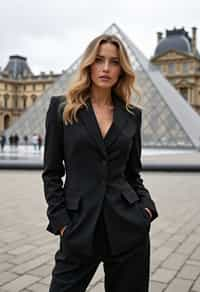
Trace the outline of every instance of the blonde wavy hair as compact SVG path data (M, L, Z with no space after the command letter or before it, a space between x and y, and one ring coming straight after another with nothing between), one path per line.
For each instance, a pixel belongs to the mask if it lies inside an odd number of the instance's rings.
M69 88L65 96L66 98L66 104L64 108L63 115L63 119L66 124L72 124L74 120L77 121L77 111L84 106L87 107L86 101L90 96L91 85L90 68L94 62L98 53L100 45L106 43L110 43L116 46L118 50L119 57L119 61L121 68L121 73L117 83L113 86L112 90L112 94L118 96L125 104L127 111L131 112L130 110L133 106L130 101L131 96L134 90L139 97L141 95L134 86L135 80L135 75L132 68L128 55L124 46L120 39L114 35L103 34L97 37L90 42L84 53L75 79Z

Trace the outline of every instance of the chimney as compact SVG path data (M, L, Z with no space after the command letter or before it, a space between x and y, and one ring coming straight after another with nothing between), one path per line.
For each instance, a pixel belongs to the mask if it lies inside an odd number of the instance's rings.
M194 54L196 51L196 40L197 42L196 37L197 28L196 27L192 27L192 49Z
M162 39L162 32L157 32L157 43L159 43Z

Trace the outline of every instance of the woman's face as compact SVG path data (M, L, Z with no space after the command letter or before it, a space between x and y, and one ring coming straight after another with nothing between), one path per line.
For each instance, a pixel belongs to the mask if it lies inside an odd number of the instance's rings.
M109 43L104 43L99 46L99 49L96 58L94 62L91 66L91 78L93 85L94 85L101 88L110 88L115 85L119 78L119 76L121 72L121 67L119 61L119 56L117 47L113 44Z

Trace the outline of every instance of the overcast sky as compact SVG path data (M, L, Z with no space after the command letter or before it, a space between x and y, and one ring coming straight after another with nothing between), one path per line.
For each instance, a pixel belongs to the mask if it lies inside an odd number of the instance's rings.
M113 23L116 23L143 52L148 58L152 56L157 42L156 32L159 31L165 32L166 29L171 29L176 26L178 28L184 27L191 34L191 27L196 26L199 30L200 26L200 0L194 0L121 0L26 0L0 0L0 65L3 69L8 62L9 55L17 54L28 57L28 62L33 72L37 74L41 71L49 72L51 70L58 74L65 69L80 56L90 40L102 33ZM200 31L197 31L198 43L198 47L200 50Z

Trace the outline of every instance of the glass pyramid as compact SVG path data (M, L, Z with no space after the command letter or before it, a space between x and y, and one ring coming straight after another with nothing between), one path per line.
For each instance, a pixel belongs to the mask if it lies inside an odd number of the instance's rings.
M116 24L113 24L104 32L110 34L116 34L123 42L129 54L132 65L137 77L136 86L139 90L141 94L141 104L143 108L142 138L143 146L157 148L199 148L200 144L200 117L177 91L163 76L157 67L151 64L138 48L134 44L121 30ZM26 134L30 137L35 133L40 134L44 137L46 112L48 107L51 96L60 95L65 93L71 78L74 74L80 62L81 57L79 57L63 74L56 82L41 95L31 108L30 108L4 133L8 136L15 133L22 137ZM137 101L137 96L132 95L133 102Z

